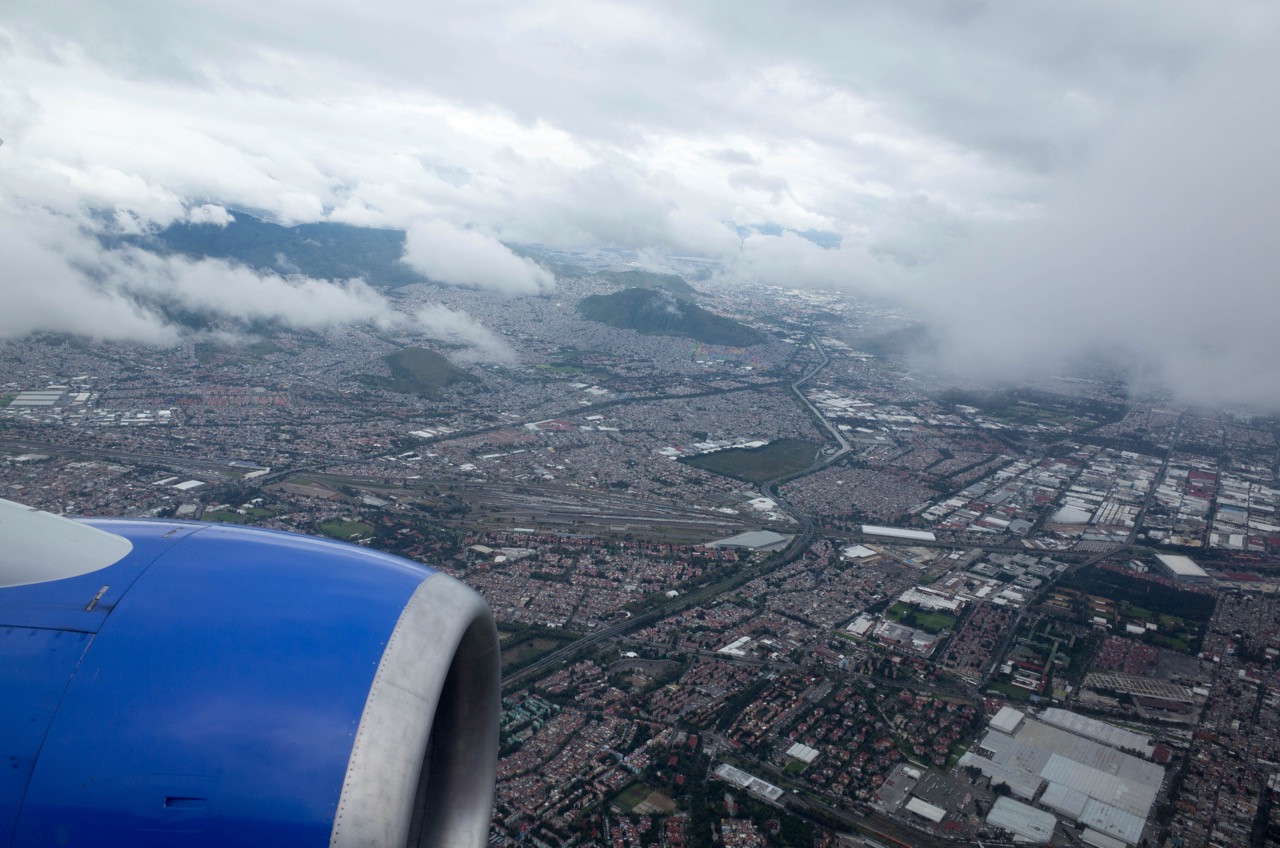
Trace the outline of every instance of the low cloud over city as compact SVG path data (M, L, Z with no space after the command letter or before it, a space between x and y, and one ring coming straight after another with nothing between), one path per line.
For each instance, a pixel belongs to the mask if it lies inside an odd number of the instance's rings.
M1280 342L1280 165L1280 6L1273 0L1076 0L1072 3L680 0L364 1L5 0L0 6L0 609L0 691L24 721L0 722L0 818L16 846L195 828L224 844L299 844L317 838L520 848L837 848L859 839L885 845L1280 846Z
M13 338L37 331L73 333L97 340L171 344L191 333L193 323L206 331L202 334L231 338L255 322L270 322L286 329L318 329L361 324L397 334L418 335L471 348L468 358L507 360L511 355L508 346L467 314L434 303L408 311L398 310L381 294L361 279L329 280L259 271L218 259L159 254L133 246L105 248L91 219L76 220L43 210L0 208L0 247L8 262L6 284L0 288L0 337ZM193 220L215 216L207 207L192 214Z
M1271 231L1280 214L1280 172L1273 152L1280 147L1280 119L1257 105L1280 96L1280 63L1275 55L1220 58L1181 93L1141 106L1126 127L1104 142L1070 178L1062 178L1039 210L1021 221L985 226L948 258L919 273L919 306L939 330L943 358L961 370L1024 377L1091 354L1116 359L1187 400L1280 405L1280 377L1272 365L1277 352L1274 317L1280 309L1280 288L1275 285L1280 246Z
M242 209L283 224L323 221L408 230L406 264L440 283L516 295L550 292L549 272L509 252L507 244L639 250L653 266L680 255L710 259L717 283L762 282L873 293L924 306L955 365L999 377L1053 367L1084 349L1120 350L1190 397L1280 404L1280 394L1264 363L1271 349L1261 317L1275 310L1275 286L1264 285L1273 247L1258 223L1274 217L1276 127L1265 108L1275 77L1277 13L1266 3L1080 3L1068 8L964 4L939 8L813 3L785 11L720 4L542 2L480 13L468 4L444 4L427 14L402 4L324 8L236 3L176 11L159 2L110 9L18 2L0 17L0 67L14 84L0 97L0 190L22 210L111 213L118 228L144 231L181 220L221 227ZM38 323L37 299L23 298L32 319L8 318L15 329ZM137 310L108 301L127 327Z
M554 290L555 278L549 271L530 260L516 256L510 249L493 238L478 232L466 230L444 221L428 221L413 224L406 233L404 262L435 282L513 294L537 294Z

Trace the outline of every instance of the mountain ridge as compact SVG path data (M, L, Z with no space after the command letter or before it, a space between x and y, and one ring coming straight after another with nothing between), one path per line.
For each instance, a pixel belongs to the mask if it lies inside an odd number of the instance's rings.
M761 343L768 338L764 333L733 320L708 311L689 301L662 290L647 288L629 288L612 294L588 296L578 303L577 311L586 319L622 329L630 329L648 335L670 335L690 338L709 344L744 347Z

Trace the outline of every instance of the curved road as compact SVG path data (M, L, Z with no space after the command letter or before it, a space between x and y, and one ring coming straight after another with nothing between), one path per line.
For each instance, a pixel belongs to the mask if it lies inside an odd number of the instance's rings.
M846 439L822 416L803 394L801 386L829 365L830 359L816 338L810 337L822 360L789 386L797 397L831 433L841 447L833 454L825 457L819 456L809 468L766 481L759 486L762 495L772 499L799 524L800 530L785 548L754 566L715 583L693 590L668 603L595 632L550 653L531 664L503 677L503 688L514 687L537 675L549 667L601 642L617 637L684 609L716 597L799 558L808 547L814 536L813 522L807 515L777 495L776 486L815 472L837 460L852 448Z

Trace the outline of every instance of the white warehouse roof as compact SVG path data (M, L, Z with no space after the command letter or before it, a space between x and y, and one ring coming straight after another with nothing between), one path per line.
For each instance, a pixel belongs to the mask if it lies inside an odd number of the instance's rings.
M784 794L783 790L755 776L740 770L728 764L722 764L715 769L714 774L721 779L738 786L752 793L771 801L776 801Z
M818 757L820 752L816 749L801 743L795 743L787 751L788 755L807 764L811 763Z
M1025 717L1024 713L1011 706L1003 706L990 721L989 726L993 729L1012 735Z
M1127 848L1127 843L1115 838L1091 829L1085 829L1081 837L1083 842L1096 848Z
M1092 516L1092 513L1077 507L1068 505L1061 508L1057 511L1051 519L1051 523L1062 524L1086 524Z
M1055 753L1040 772L1040 777L1051 783L1059 783L1081 792L1111 808L1138 817L1140 835L1141 825L1154 803L1158 789L1114 775L1068 759Z
M866 535L872 535L883 536L921 541L936 541L936 536L931 532L872 525L861 525L861 532Z
M1178 555L1158 554L1157 559L1174 574L1180 577L1192 577L1209 578L1208 574L1189 557Z
M1074 820L1080 817L1090 799L1087 794L1058 783L1049 783L1040 800L1041 804Z
M1131 845L1138 845L1145 825L1145 819L1095 799L1090 799L1078 821L1082 824L1108 835L1118 838Z
M793 537L766 530L756 530L747 532L709 543L705 547L732 547L756 549L766 549L775 546L781 546Z
M1150 736L1138 733L1095 719L1057 708L1049 708L1044 710L1040 717L1042 721L1118 748L1133 751L1149 758L1154 750L1154 742Z
M998 797L987 818L987 824L1011 831L1019 841L1046 843L1051 840L1057 821L1055 817L1051 814L1006 797Z
M1029 800L1033 798L1043 782L1038 776L1000 763L969 751L962 756L958 764L961 767L971 766L979 769L994 784L1006 784L1014 794Z
M905 806L907 810L936 823L941 822L947 812L943 809L928 803L916 797L912 797Z

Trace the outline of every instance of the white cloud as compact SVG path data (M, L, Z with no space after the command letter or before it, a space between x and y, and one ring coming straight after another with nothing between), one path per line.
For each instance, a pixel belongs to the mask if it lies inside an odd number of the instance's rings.
M156 314L110 285L101 285L82 270L93 265L98 255L93 243L65 220L40 210L18 211L0 206L0 252L6 259L0 286L0 338L20 337L35 331L62 332L84 335L99 340L126 340L154 343L173 342L178 332L160 320Z
M364 324L399 333L464 344L472 348L467 358L506 362L513 356L508 346L470 316L435 304L409 314L399 311L361 279L334 281L257 272L216 259L193 260L182 256L160 256L135 247L105 249L93 231L93 222L33 209L22 210L0 205L0 252L7 258L0 291L0 338L17 338L36 331L63 332L104 340L170 344L189 332L174 315L178 313L200 315L235 325L267 319L298 330Z
M770 195L774 202L778 202L783 196L789 192L789 186L785 178L774 175L767 175L749 168L732 171L728 176L728 183L731 187L751 189L763 192Z
M1062 362L1094 352L1123 357L1154 373L1164 385L1185 398L1280 408L1280 372L1273 366L1280 351L1274 320L1280 312L1280 243L1272 230L1280 215L1280 172L1274 153L1280 146L1280 118L1256 105L1280 97L1280 53L1261 51L1218 60L1189 87L1144 109L1079 174L1061 184L1038 216L1010 225L991 227L916 279L918 304L941 330L944 361L964 370L1017 377L1062 366Z
M891 293L896 276L885 261L875 259L863 245L851 240L838 248L824 248L793 232L787 231L777 235L753 234L743 239L740 252L727 263L721 275L724 281L740 280L787 286L850 289L880 294Z
M1175 375L1220 371L1250 375L1273 354L1259 320L1277 307L1255 271L1268 257L1249 221L1274 221L1274 210L1256 197L1276 171L1232 126L1271 141L1260 84L1277 75L1274 65L1246 69L1244 56L1277 54L1277 13L1267 0L1212 4L1180 0L1083 0L1069 5L972 3L804 2L799 7L706 0L439 2L426 9L396 0L193 4L10 1L0 11L0 192L18 208L76 216L81 209L107 209L121 232L143 232L179 220L222 222L218 208L258 209L284 223L321 220L412 228L406 260L443 282L514 293L547 292L551 276L507 251L501 243L618 244L656 256L693 253L724 259L725 278L890 290L913 286L952 323L955 355L990 364L1004 350L1026 360L1085 339L1136 344ZM334 298L358 307L368 296L354 289L316 290L286 281L268 282L302 309L323 313ZM152 315L121 286L85 290L126 327ZM1198 323L1215 334L1235 332L1243 341L1224 351L1166 342ZM1046 335L1024 327L1046 308L1074 331ZM811 229L839 235L840 248L825 250L794 235ZM1217 288L1225 297L1212 302L1193 293L1190 268ZM161 267L166 286L213 269ZM1177 133L1141 128L1156 103ZM14 291L11 275L1 296L34 305L37 294ZM1256 110L1258 125L1221 110L1231 104ZM1220 313L1223 301L1247 304L1244 321ZM1165 169L1154 183L1131 178L1157 163ZM739 237L768 224L794 232ZM1195 210L1199 218L1177 221L1167 207ZM1247 163L1247 177L1223 169L1235 159ZM1103 297L1108 309L1077 306Z
M697 220L873 232L911 243L930 240L933 223L900 212L923 192L959 220L1020 208L1037 195L1045 173L1074 163L1135 104L1161 90L1214 51L1239 39L1251 5L1211 12L1189 3L1081 4L1069 11L983 6L915 9L896 4L831 4L795 11L714 2L622 4L543 0L514 7L437 3L429 13L387 0L360 5L236 1L181 10L155 0L108 8L93 3L49 4L16 0L0 16L5 45L0 71L12 84L0 98L0 118L15 167L53 172L72 185L85 204L123 207L141 218L166 224L205 201L266 211L284 222L323 219L402 227L426 218L471 223L503 240L600 241L719 254L727 247L718 237L694 242L672 223Z
M407 231L403 261L432 280L444 284L515 294L538 294L554 290L555 280L551 272L529 260L518 256L496 239L477 231L464 229L445 221L416 222Z
M207 224L221 227L225 227L236 219L222 206L215 204L204 204L188 210L187 221L192 224Z

